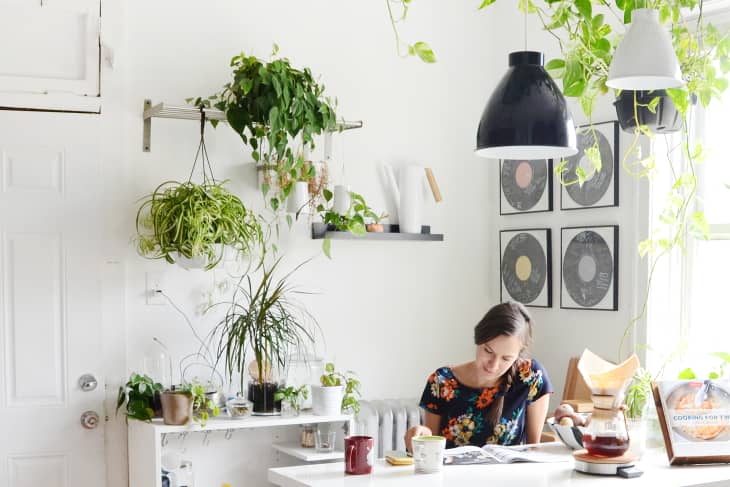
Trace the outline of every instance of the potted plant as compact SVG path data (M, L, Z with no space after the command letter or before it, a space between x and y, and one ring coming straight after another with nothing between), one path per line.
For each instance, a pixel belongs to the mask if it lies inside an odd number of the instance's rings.
M171 425L184 425L190 422L193 417L193 409L194 403L192 393L184 388L173 388L162 392L161 398L164 424Z
M254 403L253 414L276 414L279 406L272 396L280 386L275 379L276 372L283 371L289 356L294 352L303 354L314 342L314 334L317 327L316 320L293 298L298 294L304 294L289 283L290 276L305 263L299 265L278 280L274 275L282 259L279 258L270 265L263 264L257 284L249 273L239 281L230 303L218 303L228 305L227 312L211 333L211 340L218 341L214 348L217 362L223 360L230 379L237 373L240 379L240 390L244 390L245 378L250 374L252 379L249 385L249 399ZM254 362L246 374L247 359L249 350L254 353Z
M206 394L205 386L195 381L181 384L163 392L161 398L164 423L170 425L183 425L188 423L192 420L204 427L211 416L217 416L220 411L219 406L212 401Z
M261 189L267 204L275 211L279 209L292 191L293 185L305 168L305 161L301 151L293 150L294 140L298 138L302 147L314 149L314 136L336 129L335 102L324 95L324 85L317 82L309 68L300 69L293 67L287 58L274 58L279 53L276 44L272 53L272 60L267 61L242 53L232 58L233 80L225 85L222 92L205 99L196 99L195 104L199 106L213 106L225 112L227 121L250 149L253 159L274 177L264 179ZM308 181L314 174L308 174ZM276 180L276 187L271 186Z
M282 416L298 416L301 410L302 402L308 398L308 390L306 385L303 385L298 388L291 386L279 389L274 396L275 400L281 401L281 412Z
M160 394L163 388L161 384L156 382L147 375L132 373L126 383L119 388L117 400L116 413L126 404L124 412L127 419L131 418L136 420L145 421L149 421L153 418L161 414Z
M627 390L625 398L625 413L632 452L641 455L646 448L647 426L646 416L649 407L652 403L653 399L653 378L651 373L645 369L639 368L636 372L630 385Z
M369 207L363 196L357 193L350 191L349 205L344 214L335 211L333 205L333 192L325 188L322 193L325 201L317 206L322 222L313 224L313 235L322 235L329 231L346 231L358 236L364 235L369 231L375 232L384 231L380 221L388 215L384 213L378 214ZM327 257L331 258L331 242L329 238L325 238L323 242L323 251Z
M343 373L336 371L333 363L327 363L325 366L325 372L320 378L320 385L312 385L312 407L314 415L336 415L344 412L358 414L360 407L358 398L360 395L360 383L355 377L354 373L350 371Z
M623 90L616 97L614 104L621 129L630 133L634 133L638 126L645 126L653 133L666 134L681 131L683 119L679 111L666 90L646 91L637 91Z

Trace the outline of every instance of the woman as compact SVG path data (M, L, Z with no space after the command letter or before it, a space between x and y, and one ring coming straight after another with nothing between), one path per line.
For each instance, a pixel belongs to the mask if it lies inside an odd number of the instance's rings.
M469 444L480 446L487 443L509 445L525 443L538 443L546 417L552 388L546 372L538 362L521 356L532 340L532 322L529 314L522 304L509 302L497 305L490 309L473 330L477 356L472 361L451 367L441 367L429 377L419 405L425 410L424 425L410 428L405 437L407 449L411 451L411 440L413 436L438 434L447 437L447 448Z

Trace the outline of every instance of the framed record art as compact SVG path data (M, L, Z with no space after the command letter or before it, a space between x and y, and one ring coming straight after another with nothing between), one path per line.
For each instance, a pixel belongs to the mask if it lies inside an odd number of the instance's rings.
M521 213L553 211L553 194L552 159L543 159L541 160L500 160L500 215Z
M577 127L576 132L578 153L566 159L565 171L562 178L566 181L575 180L576 169L580 167L590 176L582 185L576 184L565 185L561 183L561 210L568 210L619 206L619 125L617 121L612 121ZM601 162L601 169L590 174L595 168L586 154L586 150L593 146L596 139Z
M595 227L573 227L561 229L561 285L560 308L571 309L618 310L618 226L597 226Z
M501 293L501 301L511 300L520 302L528 306L541 307L552 307L552 298L551 229L527 229L525 230L506 230L500 232L500 239L501 257L500 261Z

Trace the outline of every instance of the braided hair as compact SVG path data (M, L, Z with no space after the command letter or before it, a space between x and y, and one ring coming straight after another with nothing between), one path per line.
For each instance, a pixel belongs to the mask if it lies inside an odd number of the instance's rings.
M505 302L492 307L474 328L474 341L476 345L481 345L501 336L518 336L522 345L520 353L524 352L532 343L532 320L527 310L522 304L515 302ZM500 394L490 411L487 418L492 425L498 424L503 411L504 394ZM505 393L512 387L514 379L518 372L518 364L516 360L500 379Z

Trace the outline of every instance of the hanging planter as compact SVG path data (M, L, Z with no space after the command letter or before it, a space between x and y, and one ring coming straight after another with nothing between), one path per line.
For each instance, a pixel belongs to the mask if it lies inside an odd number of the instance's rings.
M633 134L638 121L639 125L646 125L652 132L664 134L678 132L682 127L682 115L664 90L646 91L635 91L623 90L614 102L619 123L622 130ZM650 110L649 106L655 98L659 98L654 110ZM636 107L634 102L636 96Z
M177 263L186 269L201 268L209 270L222 260L226 246L245 255L252 255L264 247L264 235L257 217L245 207L241 200L224 187L227 181L215 181L204 141L205 116L201 109L201 138L194 164L187 182L168 181L161 184L145 198L138 211L136 220L138 252L145 257L153 259L164 259L170 263ZM202 167L203 181L200 185L191 181L200 156Z

